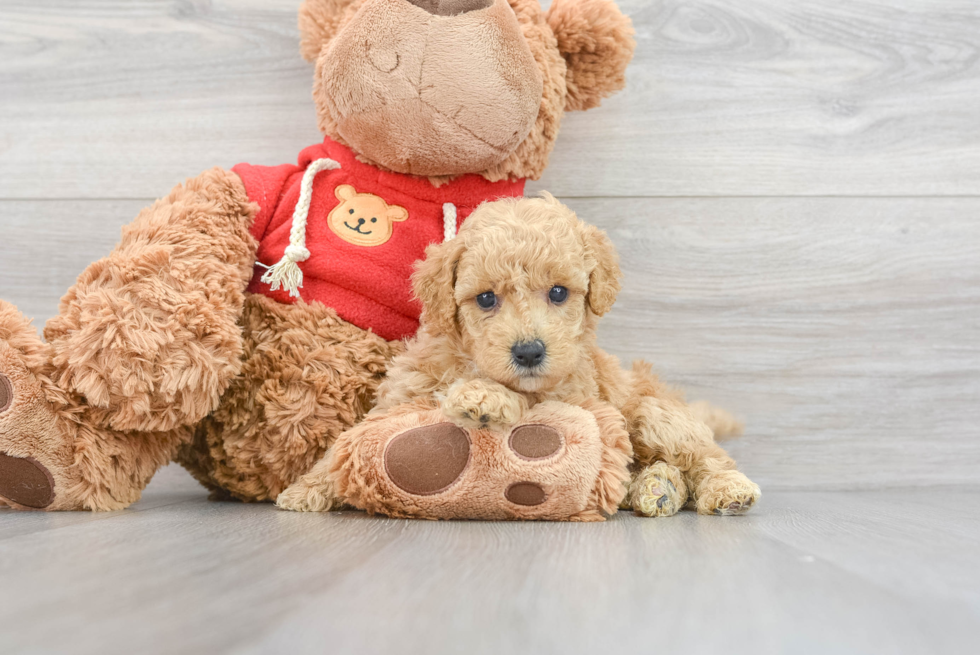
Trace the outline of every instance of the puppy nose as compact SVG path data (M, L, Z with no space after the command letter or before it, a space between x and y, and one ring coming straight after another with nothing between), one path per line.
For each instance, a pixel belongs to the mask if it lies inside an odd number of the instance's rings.
M365 223L365 219L363 218L359 218L358 220L358 224L359 226Z
M542 363L546 353L546 345L539 339L528 342L517 342L512 347L512 357L514 362L519 366L527 368L532 368Z

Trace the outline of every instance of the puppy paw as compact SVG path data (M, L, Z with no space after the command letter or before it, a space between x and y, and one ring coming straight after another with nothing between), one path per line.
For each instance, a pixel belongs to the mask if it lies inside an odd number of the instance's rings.
M745 513L756 503L761 495L759 487L738 470L730 470L711 474L701 481L696 492L696 505L698 513L731 516Z
M636 513L644 516L657 517L671 516L677 513L687 501L688 494L681 470L664 462L658 462L637 473L630 485L627 500Z
M484 428L490 426L508 427L516 424L527 409L527 403L524 397L495 382L479 379L458 382L451 387L442 405L442 409L446 416L464 427L473 427Z
M280 493L276 500L276 505L281 509L300 512L325 512L339 507L341 503L336 497L330 484L312 484L302 478Z

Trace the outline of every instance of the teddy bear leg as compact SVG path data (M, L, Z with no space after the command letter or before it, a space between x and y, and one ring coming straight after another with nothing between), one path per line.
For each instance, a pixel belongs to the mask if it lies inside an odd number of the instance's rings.
M371 416L339 438L322 463L279 496L279 507L303 511L330 508L340 499L366 511L399 517L457 519L528 519L596 521L613 512L625 493L631 450L622 417L611 407L587 409L555 402L545 402L529 410L517 425L506 428L458 426L433 403L428 408L418 404L398 406Z
M111 510L124 508L138 499L142 490L159 467L170 461L180 441L190 437L188 428L161 433L124 433L100 427L99 411L87 407L78 395L65 392L51 380L50 347L41 341L28 321L11 304L0 301L0 503L19 509L42 510Z
M155 471L170 460L181 443L190 440L190 427L210 412L241 365L242 347L239 324L246 285L251 276L256 244L249 231L255 210L235 174L215 168L175 188L169 195L141 212L134 222L123 229L121 242L109 256L89 266L62 300L59 315L47 322L44 344L15 308L5 303L0 318L0 383L6 408L0 417L0 495L12 506L39 509L119 509L135 501Z
M656 462L664 462L683 471L685 484L698 512L704 514L732 515L747 512L761 496L758 486L737 470L735 462L714 440L711 428L694 416L682 401L672 398L644 397L632 408L627 418L633 428L632 435L638 463L644 466L656 466ZM652 472L647 474L641 471L641 476L659 474ZM668 476L675 486L677 481Z
M217 168L190 179L143 211L123 230L120 243L109 256L89 266L61 301L60 314L48 322L43 333L51 347L52 379L59 388L82 396L90 407L105 410L99 415L106 427L114 430L165 431L199 422L216 406L219 398L241 367L242 347L239 322L244 302L244 291L253 273L256 243L249 231L256 209L249 201L241 180L235 174Z
M245 501L270 501L314 466L337 436L358 423L373 405L376 391L384 377L388 361L403 348L401 342L391 342L340 319L335 311L319 303L282 304L261 295L247 294L241 324L245 354L240 374L232 381L217 407L197 428L193 439L180 449L176 460L212 491Z

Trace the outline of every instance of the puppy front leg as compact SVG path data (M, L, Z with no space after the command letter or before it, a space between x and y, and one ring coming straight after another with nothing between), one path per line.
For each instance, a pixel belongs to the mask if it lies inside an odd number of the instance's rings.
M279 508L292 511L309 512L323 512L338 508L342 503L335 493L333 483L329 474L330 468L331 450L327 450L323 458L307 473L302 476L295 482L280 493L276 500L276 504Z
M635 406L627 417L638 462L653 469L659 461L683 471L689 492L699 513L727 515L744 513L757 501L761 493L758 487L736 468L735 462L714 440L711 429L692 414L684 403L670 399L645 397ZM642 471L638 479L644 476Z
M457 382L451 386L442 404L444 414L466 428L495 426L508 427L518 422L529 406L525 397L494 381L479 378L471 380Z

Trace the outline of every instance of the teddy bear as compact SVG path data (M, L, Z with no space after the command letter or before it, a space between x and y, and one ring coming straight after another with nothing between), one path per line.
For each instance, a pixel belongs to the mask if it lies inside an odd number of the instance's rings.
M337 236L350 243L361 246L378 246L388 242L393 232L393 223L405 221L410 217L406 208L396 205L388 205L384 199L369 193L358 193L351 185L339 185L334 192L340 203L328 214L328 225Z
M546 167L565 111L590 109L621 87L634 47L630 22L610 0L555 0L545 12L536 0L305 0L299 11L302 55L315 64L313 96L324 141L302 150L295 165L218 167L191 178L139 213L110 255L90 265L63 298L57 315L46 323L42 339L14 306L0 300L0 502L15 508L41 510L117 510L134 503L159 467L178 461L217 498L270 501L318 462L338 435L358 424L371 408L388 364L418 327L421 308L411 289L412 266L430 244L452 239L471 212L484 201L523 195L524 180L538 178Z

